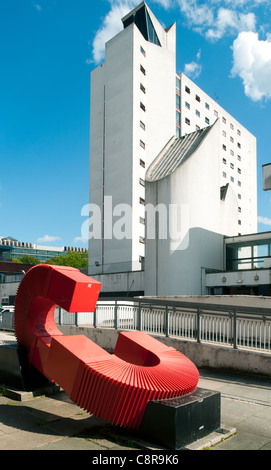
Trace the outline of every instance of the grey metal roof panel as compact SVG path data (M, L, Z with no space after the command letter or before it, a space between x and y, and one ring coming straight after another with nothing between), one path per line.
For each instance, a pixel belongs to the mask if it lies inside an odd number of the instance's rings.
M189 158L199 146L208 133L212 126L207 127L199 130L176 139L177 138L172 137L167 144L147 169L145 179L150 182L154 182L167 176L174 172L176 168Z

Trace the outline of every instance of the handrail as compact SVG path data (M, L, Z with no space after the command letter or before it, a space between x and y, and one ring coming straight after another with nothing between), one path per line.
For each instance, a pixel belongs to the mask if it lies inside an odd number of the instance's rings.
M218 343L232 347L236 349L243 347L249 348L261 352L271 352L271 308L253 307L234 305L216 305L209 303L162 299L148 299L139 297L130 299L120 298L97 301L95 312L90 312L88 320L80 323L80 313L67 314L63 309L55 320L61 325L63 314L66 319L65 324L71 324L77 326L81 324L88 324L96 328L111 328L123 330L136 330L193 340L197 342ZM6 328L7 323L0 319L0 329ZM10 324L12 314L8 314Z

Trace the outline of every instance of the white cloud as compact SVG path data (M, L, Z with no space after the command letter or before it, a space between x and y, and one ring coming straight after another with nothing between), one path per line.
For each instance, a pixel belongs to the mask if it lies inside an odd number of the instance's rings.
M36 240L39 242L50 242L62 239L60 237L54 236L45 235L44 237L41 237Z
M159 4L166 9L170 8L172 5L173 7L172 2L173 4L172 0L153 0L154 3L158 3ZM139 2L138 3L139 5Z
M185 64L184 71L185 74L193 79L197 78L200 74L202 70L202 66L198 63L194 61L190 62L192 63Z
M210 1L207 6L207 3L201 4L199 0L178 0L181 12L185 16L189 26L193 28L197 32L203 35L208 39L213 40L218 40L226 34L236 34L236 32L251 30L255 30L256 22L256 17L254 13L249 11L245 11L244 6L248 5L252 8L258 5L257 0L248 1L244 0L238 1L216 0ZM234 8L227 8L230 6Z
M241 32L235 40L233 44L233 66L231 72L231 76L234 77L239 76L243 82L245 94L254 101L258 101L264 98L271 99L271 35L267 35L266 40L260 40L258 34L253 32Z
M210 7L205 4L202 5L198 4L197 0L178 0L181 12L185 15L191 26L210 26L213 22L214 18L213 16L213 12Z
M263 224L266 225L271 225L271 219L267 217L258 216L258 222Z
M111 0L111 9L104 19L102 25L96 34L92 46L93 46L92 53L93 57L93 61L97 64L101 62L104 58L104 54L105 44L108 40L112 38L122 30L123 26L121 19L138 4L138 0L119 0L115 2ZM88 60L87 62L89 63L92 61Z
M80 236L74 238L74 243L80 242L83 243L87 243L87 241L84 237Z

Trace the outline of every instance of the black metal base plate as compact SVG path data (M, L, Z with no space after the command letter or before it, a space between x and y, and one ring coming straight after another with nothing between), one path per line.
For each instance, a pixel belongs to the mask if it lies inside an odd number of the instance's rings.
M206 436L220 427L221 401L221 393L199 388L189 394L171 399L149 401L139 430L139 434L150 442L154 442L172 450L178 450L195 441Z
M33 391L39 388L48 386L53 384L35 368L29 363L27 350L25 348L18 346L16 342L15 344L0 345L0 385L5 385L8 387L13 387L23 391Z

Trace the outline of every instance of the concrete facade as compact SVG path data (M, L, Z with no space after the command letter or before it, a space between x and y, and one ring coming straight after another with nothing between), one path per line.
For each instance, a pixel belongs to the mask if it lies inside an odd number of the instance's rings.
M153 239L146 237L145 284L145 295L193 295L202 293L202 269L216 269L223 270L224 264L223 252L224 234L233 235L238 232L238 200L231 187L229 187L225 198L221 199L220 160L220 152L219 145L221 130L221 123L217 120L193 154L177 167L174 171L164 178L155 180L148 177L148 170L146 176L146 199L155 206L165 205L168 213L170 206L176 207L177 211L174 217L166 224L170 231L171 223L179 226L179 240L173 240L169 234L163 239L159 234L159 227Z
M184 74L176 75L176 28L175 24L166 29L160 24L146 4L142 3L122 19L125 29L106 43L104 63L94 69L91 75L90 160L90 213L88 230L89 244L89 274L101 277L108 293L123 292L123 285L128 286L130 273L145 270L145 275L138 274L139 284L145 281L144 290L146 295L202 294L202 270L206 268L224 270L223 235L233 236L257 231L256 138ZM146 175L156 158L172 139L190 134L211 125L208 135L197 151L179 168L163 180L150 184ZM168 211L169 205L175 205L178 211L177 218L184 220L184 216L190 220L181 226L183 247L176 242L173 250L171 240L157 238L148 240L146 206L163 204ZM147 38L141 21L144 17L156 36L155 40ZM222 200L220 195L221 187L226 187L226 198ZM140 22L135 21L140 13ZM119 272L122 278L115 279ZM154 221L153 229L157 232ZM170 224L166 229L171 230Z
M175 25L165 31L146 5L147 11L158 35L161 47L145 39L135 24L131 24L106 44L105 55L105 62L94 70L91 75L90 162L90 203L97 206L98 217L100 212L100 229L96 237L91 238L89 244L89 274L95 274L141 270L141 257L144 257L144 238L145 170L168 140L175 134Z
M184 135L213 124L218 118L221 126L218 145L220 168L219 177L220 185L222 186L229 183L234 193L238 199L238 206L239 210L238 217L239 224L236 234L257 233L257 159L256 138L237 120L224 109L201 89L183 73L182 73L178 76L179 80L180 108L180 135Z

